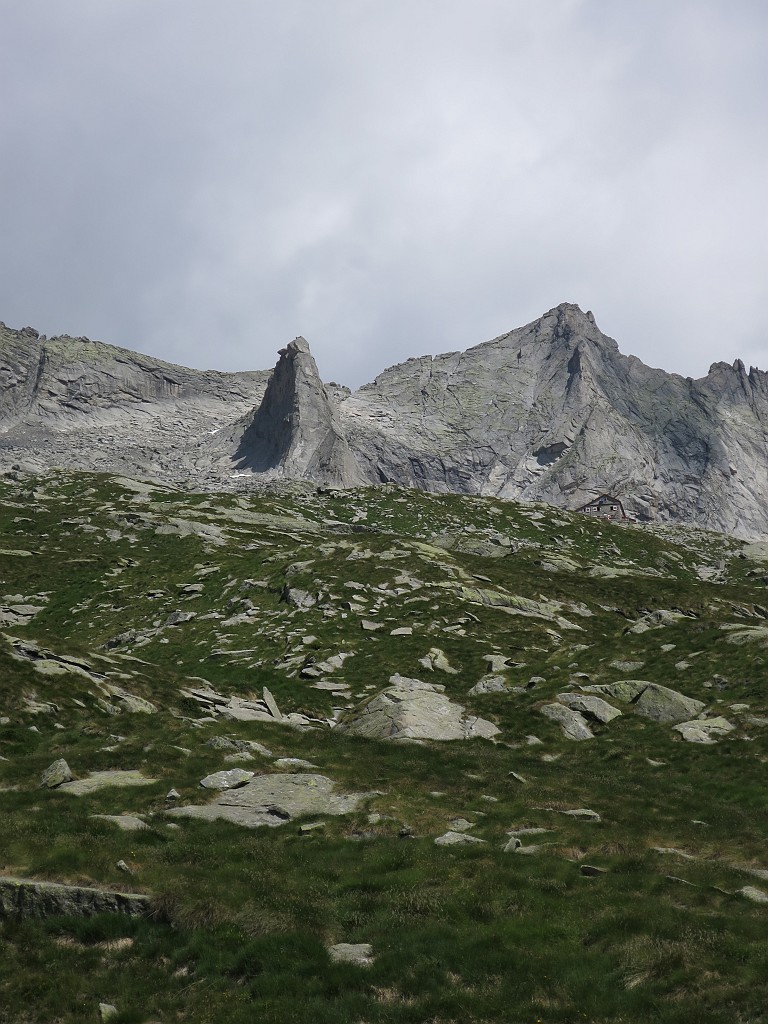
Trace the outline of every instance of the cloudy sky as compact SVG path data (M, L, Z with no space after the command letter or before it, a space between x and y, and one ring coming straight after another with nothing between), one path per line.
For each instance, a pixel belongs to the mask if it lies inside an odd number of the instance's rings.
M757 0L175 0L0 0L0 318L9 325L96 338L199 367L246 369L271 367L277 350L299 333L308 338L324 377L355 386L408 356L465 348L523 324L563 301L578 302L625 351L669 370L699 377L716 358L768 367L768 3Z

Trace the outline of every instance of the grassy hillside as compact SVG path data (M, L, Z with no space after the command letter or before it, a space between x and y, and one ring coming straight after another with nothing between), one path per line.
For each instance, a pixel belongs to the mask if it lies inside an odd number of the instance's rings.
M152 894L154 917L0 919L0 1022L97 1021L100 1003L113 1004L120 1022L366 1022L768 1022L768 907L754 891L768 893L766 761L768 742L768 550L694 530L613 525L551 508L382 488L244 497L179 494L115 478L62 474L0 481L0 874ZM334 781L338 792L365 794L352 813L293 817L277 827L253 828L165 813L212 799L199 780L235 766L260 776L316 772ZM395 673L445 687L447 697L500 728L496 740L390 742L362 739L331 727L384 688ZM623 679L660 684L704 703L703 721L722 716L730 728L706 743L687 742L672 724L643 716L638 705L602 694L622 714L606 724L589 721L594 738L576 742L540 710L563 695ZM81 782L97 772L141 772L140 785L108 785L83 794L39 787L42 771L62 757ZM270 720L239 721L226 710L233 696L260 707L265 686L293 726ZM334 963L327 948L337 943L370 943L371 963ZM96 815L137 815L147 827L132 832ZM483 842L436 846L449 829ZM468 692L493 680L491 692Z

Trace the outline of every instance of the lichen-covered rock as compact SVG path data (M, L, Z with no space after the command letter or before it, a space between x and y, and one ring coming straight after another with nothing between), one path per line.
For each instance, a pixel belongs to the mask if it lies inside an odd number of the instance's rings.
M493 738L500 730L493 723L467 714L463 706L452 702L444 693L444 687L393 674L389 687L363 703L343 717L335 727L340 731L372 739L391 740L423 739L430 740L463 740L475 737Z
M485 841L476 837L467 834L463 832L449 831L434 840L434 844L440 846L471 845L483 844Z
M586 720L581 713L560 703L544 704L539 710L541 714L560 725L565 736L571 740L580 741L595 738Z
M705 706L704 702L686 696L673 689L658 684L650 683L645 688L635 702L635 713L661 723L674 723L688 720L700 712Z
M238 768L219 771L211 774L203 778L200 782L201 787L211 790L220 791L234 789L242 786L253 778L256 773Z
M596 696L572 693L562 693L557 695L558 702L574 710L582 713L602 723L607 723L621 716L621 712L601 698Z
M629 679L607 684L594 684L581 687L584 692L612 697L617 700L628 703L638 698L643 691L651 684L649 681Z
M73 777L70 769L65 759L61 758L55 761L42 773L39 787L53 789L71 781Z
M150 912L150 899L146 895L111 891L87 887L66 885L52 882L10 877L0 877L0 917L27 919L35 919L57 916L89 917L98 914L123 914L135 917L144 916Z
M190 817L212 820L222 819L251 828L280 826L298 816L324 814L337 816L355 811L367 793L335 794L335 783L329 778L315 774L271 774L256 777L242 787L220 793L211 803L203 805L190 805L169 809L165 813L174 817Z
M720 738L735 730L735 726L723 717L716 717L711 719L695 720L684 722L674 725L673 729L679 733L685 741L704 744L713 744Z

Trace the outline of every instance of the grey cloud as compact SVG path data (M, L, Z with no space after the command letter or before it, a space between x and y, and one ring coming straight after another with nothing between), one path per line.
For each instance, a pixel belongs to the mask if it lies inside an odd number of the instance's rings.
M237 0L33 1L1 4L6 30L0 42L0 124L6 157L0 164L0 318L16 326L85 334L198 366L250 368L271 366L276 349L300 332L309 339L325 377L356 385L410 355L464 348L526 322L564 299L594 310L600 326L646 362L698 376L717 358L768 364L768 341L762 322L768 271L765 240L768 133L765 122L768 13L760 3L681 0L675 5L636 0L613 6L593 0L552 0L543 6L508 0L389 0L291 0L243 4Z

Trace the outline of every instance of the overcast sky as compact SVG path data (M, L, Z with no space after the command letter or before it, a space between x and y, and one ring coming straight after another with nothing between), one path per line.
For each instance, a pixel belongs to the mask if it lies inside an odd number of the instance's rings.
M467 348L534 319L562 301L578 302L624 350L655 366L698 377L717 359L768 365L768 4L758 0L226 0L0 0L0 318L12 327L33 326L44 334L81 334L198 367L263 370L296 334L307 337L324 378L355 386L409 356Z

